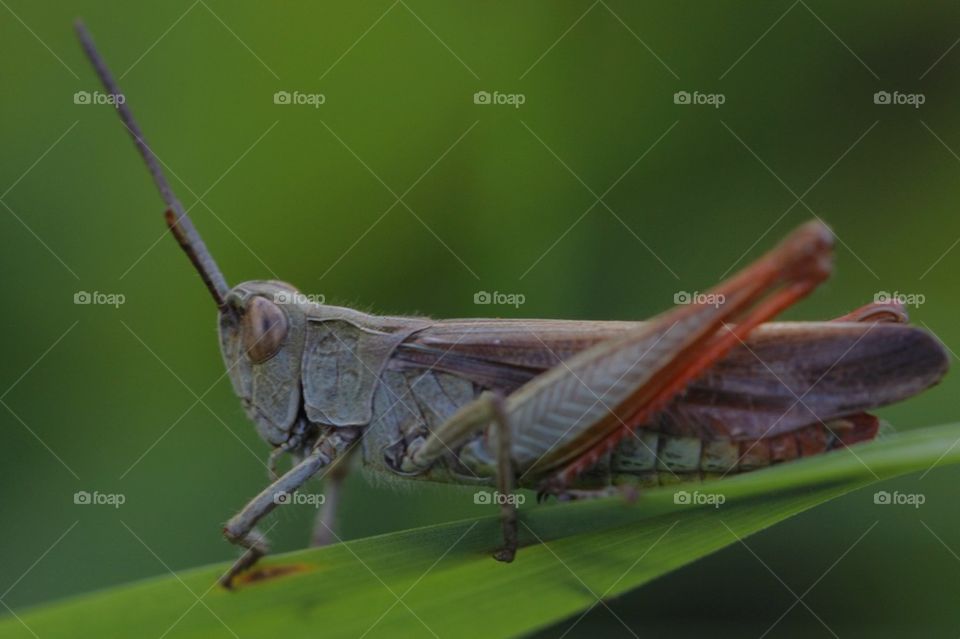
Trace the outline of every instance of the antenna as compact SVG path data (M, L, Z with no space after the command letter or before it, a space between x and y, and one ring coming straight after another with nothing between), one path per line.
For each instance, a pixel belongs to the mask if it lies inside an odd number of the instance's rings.
M165 214L167 225L199 273L220 309L224 308L226 295L230 288L180 202L176 197L161 167L161 162L147 143L143 134L113 76L96 47L91 35L81 20L76 20L75 29L84 50L107 92L115 98L116 107L122 121L132 138L168 208Z

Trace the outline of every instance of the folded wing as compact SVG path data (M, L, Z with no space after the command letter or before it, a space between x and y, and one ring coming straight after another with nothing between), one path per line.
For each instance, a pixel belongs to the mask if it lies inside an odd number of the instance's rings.
M778 435L805 426L863 412L906 399L939 382L950 364L941 343L924 330L904 324L852 322L776 322L758 326L747 341L693 383L657 417L657 430L681 435L689 434L704 438L756 439ZM509 394L540 373L588 347L640 325L636 322L595 322L548 320L451 320L436 323L410 337L395 351L393 365L403 368L430 368L470 379L480 387Z

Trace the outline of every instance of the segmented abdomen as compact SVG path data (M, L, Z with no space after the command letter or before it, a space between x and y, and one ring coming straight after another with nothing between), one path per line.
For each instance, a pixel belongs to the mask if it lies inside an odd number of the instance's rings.
M571 488L587 489L620 484L652 486L717 478L726 475L754 470L785 461L815 455L861 441L872 439L878 432L878 421L870 415L861 414L823 424L815 424L775 437L749 441L722 439L707 440L696 437L676 435L641 428L623 440L611 454L605 456L591 469L581 475Z

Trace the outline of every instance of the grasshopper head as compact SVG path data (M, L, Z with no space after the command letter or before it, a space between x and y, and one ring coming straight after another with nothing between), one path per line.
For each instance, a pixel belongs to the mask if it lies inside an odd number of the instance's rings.
M302 305L302 297L293 286L279 281L251 281L240 284L229 290L220 309L219 326L221 350L232 384L248 415L255 422L259 435L271 444L277 445L286 441L300 413L301 401L300 372L307 310Z

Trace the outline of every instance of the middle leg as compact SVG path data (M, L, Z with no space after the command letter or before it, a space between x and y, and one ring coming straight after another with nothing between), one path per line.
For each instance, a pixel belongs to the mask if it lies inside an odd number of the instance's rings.
M514 559L518 545L517 506L514 496L515 472L512 457L510 425L505 411L503 396L487 390L473 401L465 405L430 434L423 444L411 451L401 462L406 472L424 470L446 452L452 450L490 425L494 426L496 456L496 482L499 495L503 546L494 554L494 558L509 563Z

